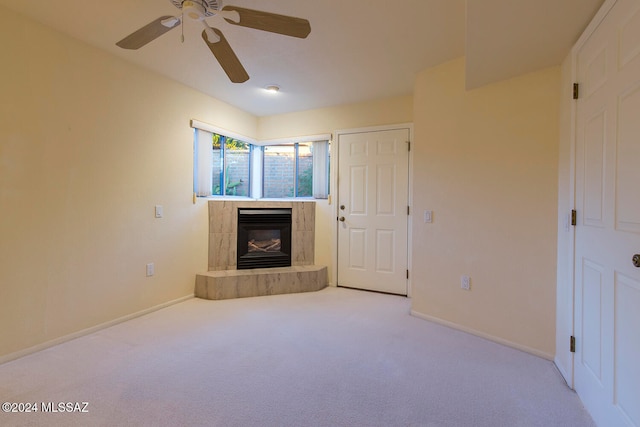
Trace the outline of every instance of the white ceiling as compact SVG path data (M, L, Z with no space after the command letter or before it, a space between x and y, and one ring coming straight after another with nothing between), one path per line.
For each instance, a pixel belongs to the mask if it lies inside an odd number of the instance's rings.
M200 37L201 27L189 21L136 51L123 50L114 45L118 40L162 15L178 15L179 11L167 0L0 0L0 5L19 12L60 31L148 69L155 71L258 116L262 116L411 94L416 74L425 69L466 54L468 89L560 63L604 0L430 0L232 0L223 3L308 19L312 29L308 39L298 39L231 25L219 17L207 18L208 23L222 31L251 77L247 83L235 84L230 82ZM262 89L273 82L283 88L275 97ZM185 35L184 43L180 42L181 27Z

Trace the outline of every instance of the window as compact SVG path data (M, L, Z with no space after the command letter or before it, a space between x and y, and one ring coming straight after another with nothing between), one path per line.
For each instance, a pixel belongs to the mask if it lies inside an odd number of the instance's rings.
M209 196L213 195L230 196L250 196L251 153L252 145L237 138L227 136L197 128L194 131L194 191L197 196Z
M272 145L263 147L264 152L263 159L263 197L268 198L307 197L312 197L313 162L312 147L311 143L297 143L288 145Z
M258 198L281 198L304 197L327 198L329 193L330 135L321 135L300 142L292 140L263 143L192 120L191 125L194 129L194 194L199 197L220 196L234 196Z
M212 195L243 196L248 197L250 188L250 159L251 145L237 139L214 133L212 137L213 167Z

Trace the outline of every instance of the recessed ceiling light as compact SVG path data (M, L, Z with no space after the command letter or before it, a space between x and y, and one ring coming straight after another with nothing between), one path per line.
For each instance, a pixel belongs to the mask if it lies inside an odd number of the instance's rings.
M279 85L273 84L269 84L271 85L267 85L265 88L268 92L275 93L279 92L280 88Z

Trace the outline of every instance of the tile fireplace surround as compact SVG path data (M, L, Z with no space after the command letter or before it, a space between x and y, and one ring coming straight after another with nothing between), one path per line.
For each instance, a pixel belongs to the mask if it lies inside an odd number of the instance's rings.
M208 204L209 214L209 246L208 271L196 275L195 297L210 299L224 299L300 292L317 291L327 286L327 267L314 265L315 201L296 201L210 200ZM291 267L264 268L237 270L237 229L239 208L292 208L291 245Z

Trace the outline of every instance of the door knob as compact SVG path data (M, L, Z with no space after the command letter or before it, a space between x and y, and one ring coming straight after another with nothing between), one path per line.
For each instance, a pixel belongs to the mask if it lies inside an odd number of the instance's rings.
M344 222L345 221L345 217L344 216L340 216L342 217L339 217L339 221Z
M635 254L632 258L632 262L634 266L640 268L640 254Z

